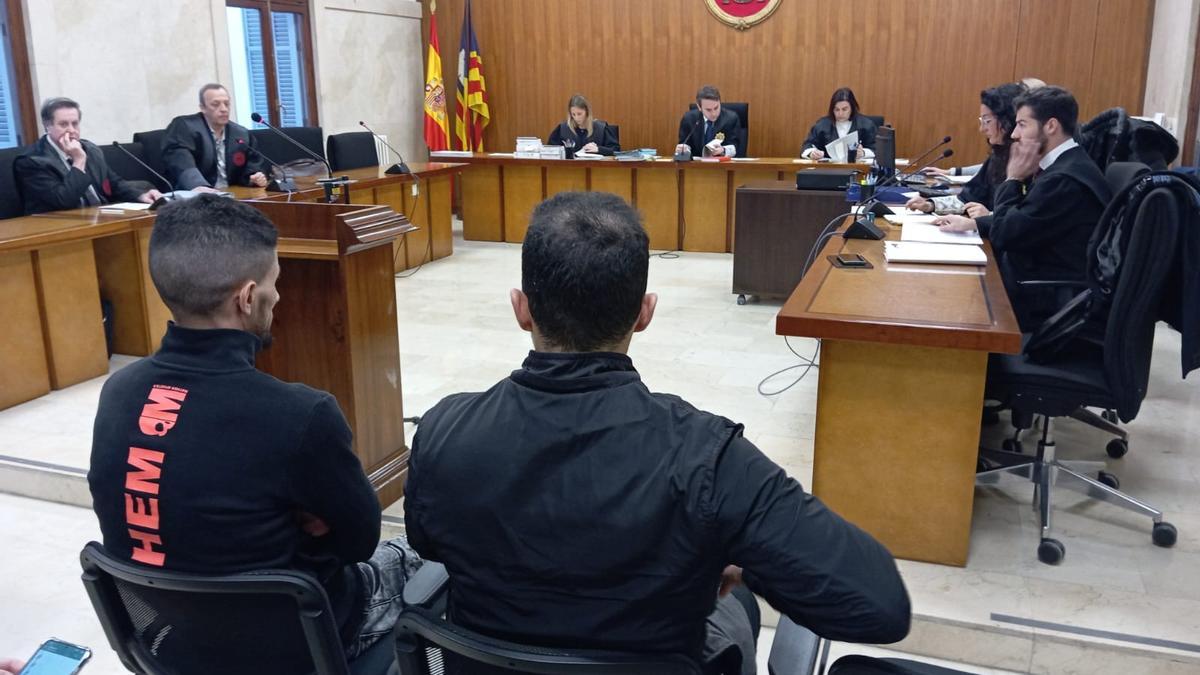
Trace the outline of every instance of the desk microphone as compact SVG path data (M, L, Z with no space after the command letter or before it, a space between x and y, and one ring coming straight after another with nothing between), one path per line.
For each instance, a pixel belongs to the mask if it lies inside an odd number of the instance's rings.
M860 200L854 207L856 210L860 207L864 207L864 211L868 211L878 217L885 216L895 212L880 200L878 190L891 184L895 184L902 180L897 172L875 186L875 190L872 196ZM938 157L931 161L928 165L934 164L953 155L953 149L946 149Z
M285 167L279 163L267 156L257 148L248 148L271 164L273 168L279 168L283 178L277 179L272 175L268 184L265 188L268 192L283 192L288 193L297 192L299 189ZM237 142L239 146L245 145L244 139L238 138Z
M952 137L947 134L940 142L936 143L910 163L908 168L915 166L919 167L922 160L940 147L951 142ZM908 174L909 176L913 175L916 171L910 170ZM897 171L896 174L900 174L902 172Z
M331 166L327 160L319 154L314 152L265 120L259 113L255 112L251 114L251 119L256 123L261 124L289 142L301 150L308 156L313 158L325 165L327 169L327 177L332 179L333 175ZM255 147L254 151L261 153ZM270 161L264 154L262 156Z
M116 148L133 160L139 165L165 185L167 189L163 196L155 200L150 206L150 210L157 210L161 205L177 199L185 199L194 196L195 192L182 190L174 191L171 183L140 158L124 147L117 141L112 141L112 147Z
M692 161L693 157L689 146L687 151L676 152L674 156L674 161L681 162L688 161ZM689 142L696 129L700 125L703 120L703 114L701 118L696 121L687 135L680 145L688 145Z
M399 161L385 170L385 174L411 174L410 169L404 161L401 153L387 142L383 137L376 133L362 121L360 120L358 124L368 131L377 140L385 145L389 150L395 153Z

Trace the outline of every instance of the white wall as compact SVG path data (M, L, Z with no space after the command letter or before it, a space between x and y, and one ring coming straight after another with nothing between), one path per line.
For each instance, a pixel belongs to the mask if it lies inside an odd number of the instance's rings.
M1165 113L1172 130L1182 145L1187 123L1187 110L1200 12L1200 0L1156 0L1143 110L1142 114L1151 117L1159 112ZM1199 96L1200 91L1190 93Z
M175 116L197 111L196 92L206 82L215 81L233 85L224 0L24 0L30 47L34 94L38 103L51 96L69 96L82 104L84 137L101 144L115 140L129 141L135 131L163 128ZM412 160L426 157L422 138L423 62L421 31L421 3L417 0L310 0L320 122L326 134L361 130L357 121L364 120Z
M135 131L163 128L174 116L197 111L196 91L207 81L220 81L228 72L228 53L223 0L107 0L100 2L76 0L25 0L35 101L65 95L81 103L84 137L101 144L115 140L129 141Z
M404 154L406 159L423 159L428 155L422 138L423 111L423 60L421 30L421 3L417 0L312 0L320 117L326 135L361 130L357 122L364 121Z

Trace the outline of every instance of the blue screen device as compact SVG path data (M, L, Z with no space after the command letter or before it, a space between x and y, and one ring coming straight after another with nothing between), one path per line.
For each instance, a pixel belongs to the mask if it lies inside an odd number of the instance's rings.
M69 643L55 638L51 638L42 644L18 675L75 675L91 657L91 649Z

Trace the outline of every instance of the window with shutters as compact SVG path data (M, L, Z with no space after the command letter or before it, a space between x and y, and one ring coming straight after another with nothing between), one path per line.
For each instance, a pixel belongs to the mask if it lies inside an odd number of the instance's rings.
M36 139L36 132L28 61L25 42L20 0L4 0L0 13L0 149L30 144Z
M317 125L309 16L306 3L301 0L227 0L227 19L233 76L232 91L235 107L235 121L247 127L263 126L252 122L251 115L256 111L277 127L312 126Z

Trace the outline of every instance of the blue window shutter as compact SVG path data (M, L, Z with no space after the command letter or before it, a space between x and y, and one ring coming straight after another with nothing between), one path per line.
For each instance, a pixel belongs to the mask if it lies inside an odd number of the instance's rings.
M16 123L15 106L15 94L10 73L11 65L9 37L6 23L0 22L3 34L3 44L0 44L0 148L6 148L18 146L18 131Z
M247 58L252 104L255 111L261 111L265 114L269 111L264 57L260 15L259 11L246 11L242 14L244 23Z
M284 107L280 125L288 127L303 126L305 122L306 104L304 73L300 62L302 46L296 25L300 17L296 13L272 12L272 23L279 99Z

